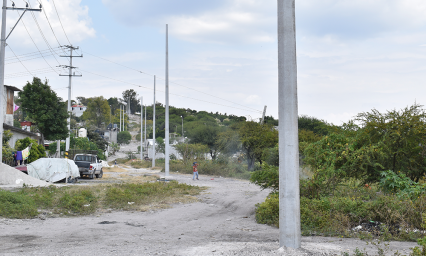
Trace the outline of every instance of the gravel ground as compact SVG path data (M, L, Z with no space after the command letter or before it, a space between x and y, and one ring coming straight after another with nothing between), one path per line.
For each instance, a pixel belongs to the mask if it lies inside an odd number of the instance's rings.
M278 239L279 232L277 228L255 223L254 205L264 200L269 191L262 191L256 186L246 181L219 177L204 176L200 172L200 181L193 181L190 175L172 174L174 179L180 182L209 188L198 197L199 202L188 204L177 204L168 209L148 212L111 212L82 217L64 218L43 218L24 220L0 219L0 255L183 255L339 255L347 251L352 255L355 249L365 250L370 255L377 255L378 248L356 239L316 237L302 237L302 249L295 250L279 248ZM414 247L415 243L392 242L387 246L381 246L388 249L387 255L392 255L397 249L403 255L408 255L409 247ZM143 175L152 173L147 169L129 169L128 173Z

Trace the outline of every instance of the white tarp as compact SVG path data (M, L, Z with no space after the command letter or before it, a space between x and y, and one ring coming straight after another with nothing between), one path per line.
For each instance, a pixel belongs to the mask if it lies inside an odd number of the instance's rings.
M61 180L67 177L75 178L80 176L79 170L77 166L74 161L69 159L49 158L41 158L32 163L27 165L27 171L29 176L43 180L51 182L56 182Z

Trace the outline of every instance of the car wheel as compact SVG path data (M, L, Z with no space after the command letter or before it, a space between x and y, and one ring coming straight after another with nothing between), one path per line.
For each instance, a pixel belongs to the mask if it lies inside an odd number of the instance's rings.
M103 174L103 170L101 169L99 174L96 174L96 178L102 178Z

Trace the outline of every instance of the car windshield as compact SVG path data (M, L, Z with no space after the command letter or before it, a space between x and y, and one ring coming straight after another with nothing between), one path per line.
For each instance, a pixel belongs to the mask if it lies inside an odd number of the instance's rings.
M78 155L75 157L75 161L82 161L91 162L91 156L82 155Z

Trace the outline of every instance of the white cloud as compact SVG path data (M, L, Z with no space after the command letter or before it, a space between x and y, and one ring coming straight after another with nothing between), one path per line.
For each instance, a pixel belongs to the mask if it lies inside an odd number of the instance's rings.
M55 1L56 7L60 18L59 22L58 16L54 8L53 2L51 1L41 1L42 5L42 12L27 12L17 26L11 35L8 41L16 49L22 46L35 48L30 35L41 50L47 49L48 47L44 39L53 47L58 46L57 39L61 45L70 44L65 36L65 32L72 44L78 43L85 39L93 37L97 34L91 26L91 20L88 13L88 7L80 5L82 0L67 0ZM19 18L18 11L7 11L7 28L13 26ZM38 8L39 5L37 1L30 1L32 8ZM16 7L23 7L25 3L16 2ZM55 33L53 35L52 28ZM51 26L49 26L49 21Z

